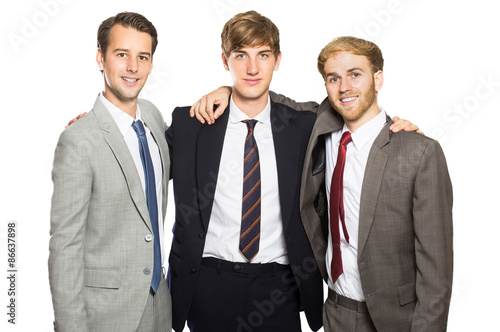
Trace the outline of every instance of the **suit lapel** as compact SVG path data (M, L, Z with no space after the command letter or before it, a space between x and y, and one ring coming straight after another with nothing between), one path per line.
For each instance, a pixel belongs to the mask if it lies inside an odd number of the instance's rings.
M365 247L374 218L378 198L388 156L382 149L390 140L390 132L389 127L392 123L388 117L388 123L381 131L375 140L370 151L368 158L363 181L360 202L359 224L358 247L358 258L360 257Z
M94 113L99 122L105 140L112 151L123 172L125 178L133 201L148 228L152 231L147 204L141 182L136 167L129 150L117 126L112 117L107 110L98 97L94 105L93 110Z
M290 125L290 119L295 116L292 112L282 107L278 107L273 101L271 104L271 114L270 118L273 137L274 148L276 159L280 202L283 226L285 231L288 226L293 208L294 199L299 183L298 173L299 169L297 165L299 161L299 149L301 133L298 127Z
M200 209L202 221L205 230L207 230L212 208L214 198L222 152L227 125L229 117L229 105L220 118L211 125L203 125L199 130L197 141L196 161L197 183L197 198Z

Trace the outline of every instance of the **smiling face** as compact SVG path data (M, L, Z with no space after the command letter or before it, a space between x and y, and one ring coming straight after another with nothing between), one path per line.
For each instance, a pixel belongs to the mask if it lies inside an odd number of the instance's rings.
M135 117L136 106L139 93L143 88L152 69L152 38L148 33L140 32L136 29L116 24L111 28L109 42L106 50L98 50L97 55L97 62L103 73L105 83L104 96L113 104L131 115Z
M233 84L233 100L238 107L249 116L253 117L262 111L266 105L268 100L269 87L273 76L274 71L278 70L281 57L281 53L276 57L269 46L265 45L263 46L250 47L245 47L231 52L227 58L223 53L222 58L225 69L231 73Z
M325 80L325 84L330 102L332 106L343 118L350 131L354 131L362 125L376 116L380 111L377 102L377 93L382 88L383 80L383 74L381 70L373 73L368 59L364 56L356 55L347 51L341 51L332 54L324 64Z

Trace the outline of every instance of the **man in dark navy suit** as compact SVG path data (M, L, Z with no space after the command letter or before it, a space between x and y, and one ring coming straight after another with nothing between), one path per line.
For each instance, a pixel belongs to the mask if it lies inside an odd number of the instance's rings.
M304 309L311 330L317 331L322 325L321 311L323 299L321 275L299 215L299 198L302 167L308 141L316 116L310 112L299 112L270 100L269 87L274 71L278 70L281 58L278 29L270 20L253 11L237 15L227 22L222 33L222 59L225 69L230 72L233 80L232 92L226 112L212 125L203 124L189 117L189 108L177 108L172 114L172 124L166 133L171 153L171 166L176 206L176 219L170 259L170 287L173 300L173 329L182 331L186 321L191 331L301 331L299 312Z

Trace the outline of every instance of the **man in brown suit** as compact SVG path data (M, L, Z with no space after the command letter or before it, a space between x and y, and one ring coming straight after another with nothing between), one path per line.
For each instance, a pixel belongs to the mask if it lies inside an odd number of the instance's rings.
M377 95L383 84L383 60L381 50L373 43L352 37L341 37L334 40L323 49L318 58L318 68L324 79L328 97L320 106L307 151L302 176L300 206L302 219L323 276L329 287L329 293L324 308L325 331L446 331L452 284L453 253L452 246L452 188L444 155L438 142L414 132L390 132L392 121L378 106ZM334 193L336 184L331 182L335 167L342 162L340 143L341 137L347 131L351 141L345 143L345 165L339 194L333 194L330 201L330 192ZM333 234L336 230L340 236L340 242ZM341 199L337 206L333 204L337 197ZM340 253L340 270L336 253Z

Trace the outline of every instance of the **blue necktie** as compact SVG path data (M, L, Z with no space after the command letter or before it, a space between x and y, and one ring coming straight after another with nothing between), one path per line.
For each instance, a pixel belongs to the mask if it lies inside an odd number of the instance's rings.
M154 292L156 292L161 278L161 255L159 238L158 219L158 209L155 182L155 175L152 160L150 154L144 127L141 121L139 120L133 122L132 126L138 137L140 154L145 176L146 197L148 209L153 230L154 240L154 265L151 286Z

